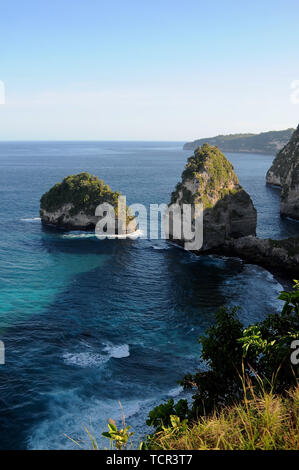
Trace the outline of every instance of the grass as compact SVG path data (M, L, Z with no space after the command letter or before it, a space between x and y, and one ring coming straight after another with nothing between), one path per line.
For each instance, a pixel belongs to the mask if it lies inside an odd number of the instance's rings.
M234 405L216 409L212 415L202 416L196 421L191 423L186 420L180 421L179 416L171 415L171 425L167 427L162 426L162 431L147 436L147 441L139 443L138 448L142 450L289 450L299 450L299 384L282 395L276 395L271 391L266 392L262 381L256 374L260 392L256 392L251 379L243 375L241 378L244 398ZM114 420L109 420L109 432L103 432L102 436L110 440L110 450L124 450L135 447L131 439L135 432L129 432L130 426L126 425L125 416L121 405L119 402L122 413L122 427L118 429ZM99 450L103 448L98 443L92 426L90 431L84 427L90 442L89 448ZM65 436L82 449L86 449L86 443L77 441L66 435Z
M299 450L299 385L297 387L289 391L285 397L276 396L272 393L261 393L258 397L250 388L250 398L247 390L245 401L228 408L224 408L208 417L203 417L191 426L182 423L178 426L167 428L153 436L149 449L158 450Z

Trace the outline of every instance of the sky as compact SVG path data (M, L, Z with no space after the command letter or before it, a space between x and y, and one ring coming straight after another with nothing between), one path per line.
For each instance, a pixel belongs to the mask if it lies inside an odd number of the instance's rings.
M5 88L5 104L0 104L0 140L135 140L186 141L220 134L276 130L298 126L299 119L299 0L217 0L208 2L200 0L8 0L0 0L0 79Z

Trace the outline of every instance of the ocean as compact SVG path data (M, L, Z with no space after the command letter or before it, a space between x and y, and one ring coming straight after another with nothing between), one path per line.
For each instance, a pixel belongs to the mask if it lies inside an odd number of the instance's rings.
M6 363L0 367L0 449L70 449L76 447L65 435L82 440L83 446L88 448L88 439L82 426L93 429L103 448L109 444L101 437L109 418L121 420L120 402L128 423L132 426L137 442L147 431L145 421L148 413L154 406L171 397L178 399L186 396L177 382L186 374L200 367L198 338L214 320L214 313L220 305L241 305L240 317L245 325L260 320L280 307L277 297L282 287L272 274L260 267L244 263L236 258L205 256L197 257L163 240L99 240L90 233L66 232L42 227L39 217L39 201L42 194L67 175L87 171L103 179L112 188L126 195L128 204L141 203L145 205L167 203L191 152L182 150L182 142L1 142L0 148L0 339L4 342ZM276 238L298 235L299 223L279 217L279 190L265 186L265 175L274 156L249 154L228 154L241 183L251 196L258 211L258 236Z

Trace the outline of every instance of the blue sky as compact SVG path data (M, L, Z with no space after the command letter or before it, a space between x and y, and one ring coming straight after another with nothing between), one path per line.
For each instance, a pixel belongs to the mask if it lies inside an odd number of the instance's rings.
M299 79L299 0L222 1L132 0L32 0L0 1L0 80L4 81L6 92L6 105L0 105L0 140L81 139L110 140L188 140L222 133L243 132L256 132L297 126L299 121L299 105L291 102L291 83Z

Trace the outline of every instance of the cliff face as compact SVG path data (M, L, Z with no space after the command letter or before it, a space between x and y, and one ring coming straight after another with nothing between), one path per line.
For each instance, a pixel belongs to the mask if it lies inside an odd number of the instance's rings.
M240 185L232 165L225 157L218 148L205 144L194 152L194 156L189 158L181 179L171 197L171 204L181 204L203 203L203 245L201 251L220 246L228 239L242 237L248 235L256 235L257 214L250 197ZM172 239L174 234L170 232L170 236Z
M99 218L90 214L87 214L82 210L74 214L72 212L74 209L74 205L71 203L66 203L60 207L55 210L49 210L41 209L40 213L42 222L46 224L52 225L69 230L93 230L98 222Z
M81 173L79 174L66 177L62 182L55 185L46 193L42 197L40 203L40 215L43 223L53 225L68 230L93 230L101 218L95 215L96 208L101 204L107 203L114 208L114 212L116 225L116 233L130 233L136 230L135 218L131 216L127 207L124 208L125 211L123 219L130 225L129 229L122 228L121 223L117 216L119 192L113 192L108 185L98 178L87 173Z
M289 142L285 146L277 155L271 167L268 171L266 177L266 182L270 184L280 185L282 189L281 194L281 202L280 211L282 215L289 216L296 219L299 219L299 125L297 129L293 134Z

